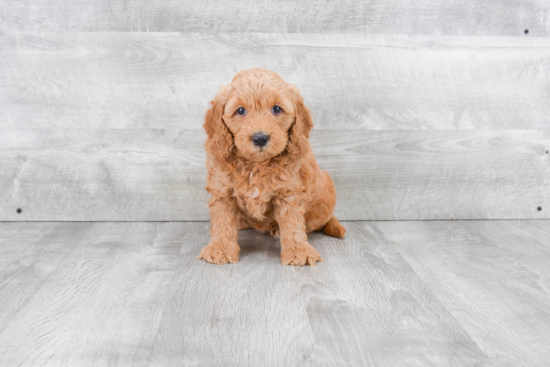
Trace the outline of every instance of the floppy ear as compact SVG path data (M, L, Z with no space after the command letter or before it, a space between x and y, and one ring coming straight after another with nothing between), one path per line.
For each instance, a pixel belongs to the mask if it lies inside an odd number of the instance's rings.
M286 150L291 154L298 157L303 156L309 151L310 147L308 140L309 136L309 131L313 128L312 115L311 111L305 106L303 97L301 96L297 87L292 86L294 107L295 109L295 120L289 132L290 140Z
M211 101L211 107L207 112L205 118L204 127L208 136L205 145L206 150L211 153L217 158L221 160L226 160L231 154L234 146L232 134L224 123L222 117L228 97L229 87L222 87L216 96L214 100Z

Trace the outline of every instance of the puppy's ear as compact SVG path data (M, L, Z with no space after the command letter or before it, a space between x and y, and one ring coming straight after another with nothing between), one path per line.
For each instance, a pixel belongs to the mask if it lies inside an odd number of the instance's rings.
M292 85L291 86L295 111L295 120L289 132L290 140L287 149L290 154L297 156L304 156L310 148L308 140L310 130L313 128L312 115L311 111L304 105L304 100L296 86Z
M204 126L208 137L205 143L206 150L211 153L217 158L221 160L226 160L231 154L234 146L232 134L224 123L222 117L229 94L229 86L221 88L214 100L211 101L211 107L207 112L205 118Z

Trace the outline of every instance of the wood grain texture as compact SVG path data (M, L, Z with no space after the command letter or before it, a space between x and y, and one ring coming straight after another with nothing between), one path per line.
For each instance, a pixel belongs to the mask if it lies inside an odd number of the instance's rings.
M422 282L397 251L372 224L348 223L348 237L343 241L317 234L310 236L310 242L322 252L326 261L315 267L296 268L279 264L279 247L275 239L252 230L240 231L241 261L236 265L215 266L196 259L198 252L208 239L208 223L64 223L0 223L1 255L17 253L16 247L33 237L28 233L58 229L60 233L74 232L64 246L73 249L29 300L20 307L0 333L0 361L2 365L155 366L194 365L258 366L304 365L443 366L490 365L490 361L430 290ZM0 279L2 283L25 282L26 274ZM33 246L43 246L38 240ZM34 266L34 258L27 266ZM80 239L72 240L79 233Z
M254 67L263 67L275 70L288 81L298 85L313 113L317 129L420 129L548 129L550 125L550 38L402 36L347 34L223 34L219 35L159 33L3 33L0 37L0 127L113 128L135 127L180 128L200 128L209 103L220 86L228 84L237 71Z
M151 360L154 365L177 365L182 363L208 366L225 365L235 366L254 365L280 366L357 365L401 366L405 361L411 365L470 365L487 363L486 357L440 305L393 249L379 245L353 223L347 223L349 230L347 240L338 240L318 234L310 236L310 240L323 254L326 261L317 267L297 268L280 266L278 241L254 231L241 231L239 242L242 248L241 261L235 266L219 267L196 261L195 257L199 246L182 247L181 263L172 283L173 290L164 312ZM204 236L188 229L184 243L204 242ZM204 223L198 232L206 233L208 226Z
M19 267L28 270L15 272L9 276L1 273L0 315L5 320L0 331L0 365L5 366L47 366L74 365L84 366L147 365L163 310L170 281L173 275L185 230L185 226L149 223L118 224L114 223L74 223L70 224L32 223L0 223L1 235L0 259L8 256L21 263ZM35 278L34 271L40 270L44 262L57 266L45 278L39 288L27 288L26 284ZM4 290L17 286L27 294L25 302L17 303L17 309L7 312L11 307L11 293ZM18 254L18 246L31 247L36 253L49 249L52 254L48 258L22 256ZM35 232L57 233L54 241L64 243L54 252L48 238Z
M69 365L88 366L172 366L177 365L278 366L282 365L401 366L440 366L489 365L546 366L550 336L550 220L531 221L345 222L348 231L345 240L336 239L317 233L309 236L309 241L322 253L325 260L316 267L298 268L280 265L278 240L252 230L240 231L241 256L238 265L214 266L195 258L208 239L208 223L0 223L0 321L0 363L4 366ZM27 295L15 308L10 305L16 286ZM53 267L42 274L41 286L25 288L26 283L32 284L47 262Z
M320 167L329 171L336 185L338 198L336 216L345 220L454 219L535 219L550 218L550 155L546 153L550 145L550 131L522 130L442 130L422 131L314 130L310 139ZM160 129L0 129L0 203L0 220L154 221L163 220L209 220L207 202L204 141L205 136L202 130ZM18 215L17 208L24 210Z
M14 223L10 224L0 223L0 302L1 306L0 317L0 331L7 327L16 313L28 302L43 285L60 264L64 260L78 247L77 243L86 232L90 226L89 224L38 224Z
M4 168L0 177L0 190L7 195L2 197L3 220L120 220L125 221L142 220L146 221L165 220L208 220L206 184L205 152L203 146L205 135L201 130L155 129L88 129L66 130L50 129L40 130L34 129L22 130L8 129L0 132L0 165ZM16 208L22 208L22 213L18 214Z
M471 0L443 2L433 1L416 2L407 0L369 1L345 0L326 2L320 0L297 2L288 0L263 2L251 1L225 2L221 0L202 2L194 2L190 0L147 1L141 0L119 1L97 0L82 0L67 2L60 0L42 1L38 0L18 1L1 0L0 5L0 28L12 31L131 31L230 32L307 33L344 33L466 35L523 36L524 29L529 29L532 35L550 36L550 6L546 0L512 0L504 2L496 0L475 1Z
M376 227L386 236L387 241L397 247L398 251L427 284L490 359L498 366L546 366L550 357L550 249L550 226L548 221L502 222L467 222L377 223Z

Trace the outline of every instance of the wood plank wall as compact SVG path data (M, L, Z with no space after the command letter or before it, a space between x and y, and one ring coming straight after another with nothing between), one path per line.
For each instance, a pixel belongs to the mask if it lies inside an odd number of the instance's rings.
M521 36L526 28L535 36L550 36L550 3L546 0L462 0L440 1L386 0L349 0L327 1L319 0L299 1L265 1L243 0L235 3L222 0L203 1L185 0L77 0L73 1L55 0L28 0L24 1L0 0L0 28L11 31L47 32L51 31L88 32L104 31L111 32L251 32L282 33L324 33L403 34L500 36Z
M218 87L229 83L235 72L252 67L267 67L299 87L314 115L315 127L311 142L320 164L334 177L339 197L337 216L348 220L485 219L550 218L550 3L543 1L420 3L402 1L334 2L320 6L283 2L227 4L220 2L130 2L80 1L70 3L31 1L23 3L0 0L0 220L186 220L209 220L206 202L202 118Z

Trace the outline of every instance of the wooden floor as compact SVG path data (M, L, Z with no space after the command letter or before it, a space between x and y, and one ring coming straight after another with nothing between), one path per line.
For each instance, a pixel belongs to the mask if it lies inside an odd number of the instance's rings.
M259 366L365 366L461 366L486 365L509 366L547 366L550 358L550 220L518 220L514 221L443 221L345 222L348 232L344 241L319 234L310 235L310 242L321 252L325 261L317 266L299 268L280 265L278 240L251 230L240 231L241 258L238 264L219 267L196 259L199 249L208 242L208 222L0 222L0 366Z

